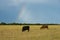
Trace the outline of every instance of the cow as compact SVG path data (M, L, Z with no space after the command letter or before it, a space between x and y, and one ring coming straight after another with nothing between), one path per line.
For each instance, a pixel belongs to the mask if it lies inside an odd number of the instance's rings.
M48 26L49 25L46 24L42 25L43 26L39 29L43 29L47 28L48 30Z
M27 30L28 30L29 33L29 28L31 27L27 26L23 26L22 28L22 32L23 32Z

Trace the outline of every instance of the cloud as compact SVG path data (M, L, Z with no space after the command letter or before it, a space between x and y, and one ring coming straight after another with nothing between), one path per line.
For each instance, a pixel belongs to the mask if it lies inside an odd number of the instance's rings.
M0 0L0 10L5 10L9 9L10 10L9 8L16 7L16 8L19 7L19 1L15 0Z
M49 0L20 0L20 2L42 2L47 1Z
M22 2L33 3L45 3L49 1L47 0L20 0L21 4Z
M28 9L27 11L26 5L23 5L21 11L20 12L17 20L21 20L19 21L23 20L21 21L25 23L30 23L32 20L32 16L30 11Z
M59 6L60 8L59 4L60 6L60 1L58 0L18 0L21 2L19 3L24 3L24 2L28 4L44 4L52 6Z
M19 5L19 0L9 0L8 6L9 5L10 6L14 6L15 4L15 6Z
M0 0L0 6L12 6L20 4L19 3L19 1L17 0Z
M37 23L38 22L39 23L39 22L43 22L45 18L45 17L48 17L44 14L47 13L48 11L52 13L50 9L51 9L58 5L57 4L60 4L58 3L58 0L56 1L56 0L38 0L36 1L36 0L30 0L28 1L28 0L26 0L24 1L24 0L20 0L20 2L24 4L25 3L27 3L22 7L21 12L19 13L18 20L20 20L20 21L23 20L23 22L27 23L28 22L29 23L30 22L30 23L35 23L36 22ZM49 22L50 20L48 20L49 18L44 21ZM29 7L26 7L26 4L28 4L27 6ZM40 13L42 9L42 13ZM31 9L27 8L30 7ZM29 3L32 3L32 4L29 4ZM47 4L45 5L45 4ZM54 6L54 5L56 5ZM39 8L41 8L39 9ZM38 10L38 12L37 11ZM45 10L47 10L45 11ZM50 9L49 8L50 8ZM36 10L36 11L35 10ZM53 11L53 10L52 10ZM39 13L39 14L38 13ZM48 14L49 14L49 13ZM36 15L35 14L36 14ZM48 16L49 17L49 16ZM48 20L48 21L47 20Z

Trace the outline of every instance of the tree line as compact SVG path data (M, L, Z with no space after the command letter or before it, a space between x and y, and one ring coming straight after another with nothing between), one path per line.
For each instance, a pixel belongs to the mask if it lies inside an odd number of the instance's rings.
M42 25L44 24L36 23L9 23L1 22L0 25ZM49 24L47 25L60 25L60 24L53 23L51 23Z

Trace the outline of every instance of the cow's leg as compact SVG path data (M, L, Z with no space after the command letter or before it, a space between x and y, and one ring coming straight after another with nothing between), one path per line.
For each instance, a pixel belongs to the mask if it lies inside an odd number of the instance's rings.
M47 29L48 29L48 28L47 27Z
M42 26L40 29L44 29Z
M22 29L22 32L24 32L24 29Z
M24 31L22 28L22 33Z
M29 33L29 28L28 31Z

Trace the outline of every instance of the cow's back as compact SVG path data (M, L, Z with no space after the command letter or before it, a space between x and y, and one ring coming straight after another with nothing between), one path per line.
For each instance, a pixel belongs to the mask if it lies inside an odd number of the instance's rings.
M22 32L28 30L29 33L29 26L23 26L22 31Z
M39 29L43 29L47 28L48 30L48 25L41 25L43 26Z

